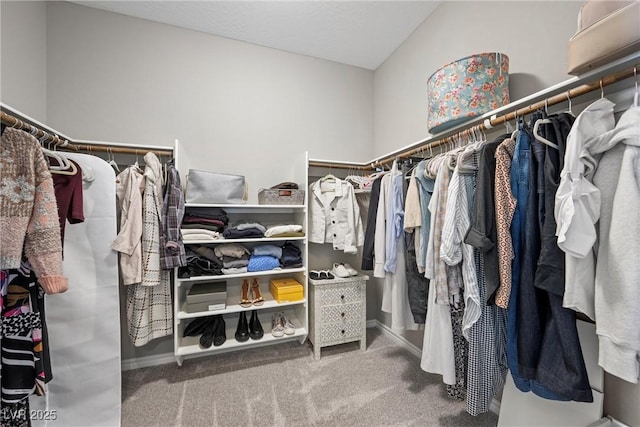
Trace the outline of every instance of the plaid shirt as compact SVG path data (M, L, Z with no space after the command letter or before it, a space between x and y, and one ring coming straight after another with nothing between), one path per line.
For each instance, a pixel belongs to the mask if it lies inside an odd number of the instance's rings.
M184 196L178 171L172 163L167 164L167 178L162 210L162 228L160 250L160 263L162 269L167 270L186 265L186 257L182 234L180 228L185 211L184 200Z

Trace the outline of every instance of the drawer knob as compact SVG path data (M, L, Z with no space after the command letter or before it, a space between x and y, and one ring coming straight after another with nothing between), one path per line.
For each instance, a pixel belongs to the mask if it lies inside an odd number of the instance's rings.
M340 332L343 334L345 334L345 330L344 329Z
M342 294L340 298L343 300L345 299L345 296L343 295Z
M341 317L345 318L343 317L345 317L345 313L343 312L341 313Z

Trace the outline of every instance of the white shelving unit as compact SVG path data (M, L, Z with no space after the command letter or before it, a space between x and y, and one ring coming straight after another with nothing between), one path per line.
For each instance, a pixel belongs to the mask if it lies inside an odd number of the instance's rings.
M307 157L305 152L303 159L295 166L290 180L298 183L300 189L305 189L305 199L302 205L217 204L186 204L186 212L191 208L221 208L228 214L230 225L241 221L261 223L266 226L278 224L301 224L305 233L305 237L202 240L185 242L185 246L196 245L205 245L212 248L227 243L240 244L250 249L260 244L274 244L280 246L288 241L301 248L302 267L236 274L203 276L184 278L178 277L178 270L174 270L174 354L178 364L182 365L184 359L188 358L258 347L294 340L304 343L308 335L308 288L307 193ZM191 287L205 281L225 281L227 286L227 295L226 308L222 310L192 312L186 311L186 295ZM199 336L183 337L184 328L194 319L214 315L222 315L226 326L226 341L221 345L202 349L199 344ZM304 286L304 299L292 302L279 303L270 295L269 285L271 279L292 277ZM264 330L264 335L261 339L239 342L234 339L240 313L245 311L248 319L252 310L257 310L258 317ZM243 307L239 305L242 281L257 278L264 301L262 306ZM296 328L294 334L276 338L271 333L271 317L275 312L284 312ZM181 175L186 176L187 171L183 170Z

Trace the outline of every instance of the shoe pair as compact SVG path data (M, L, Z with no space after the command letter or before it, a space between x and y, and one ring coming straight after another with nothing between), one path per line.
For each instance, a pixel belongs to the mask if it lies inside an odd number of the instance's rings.
M199 343L202 348L210 348L212 344L215 346L221 346L226 340L226 324L221 314L212 316L196 318L186 326L182 336L195 336L200 335Z
M358 275L358 272L348 264L344 263L334 263L332 271L334 275L341 278L345 278Z
M246 312L240 312L240 314L237 329L235 335L236 340L239 342L245 342L250 338L254 340L257 340L262 338L264 334L264 331L257 315L257 310L252 310L250 321L247 321Z
M293 335L295 332L295 327L285 314L281 312L282 313L276 313L272 315L272 328L271 332L274 337L282 337L284 334L289 335Z
M322 280L333 279L334 277L332 273L327 270L311 270L310 273L310 278L314 280Z
M252 305L259 306L263 305L264 299L261 294L259 283L258 279L254 278L250 288L249 281L244 278L241 289L241 298L239 304L242 307L246 308ZM249 294L251 291L251 297Z

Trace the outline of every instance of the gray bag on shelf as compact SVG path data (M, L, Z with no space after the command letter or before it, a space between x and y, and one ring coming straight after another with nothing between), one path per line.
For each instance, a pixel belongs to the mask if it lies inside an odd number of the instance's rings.
M185 203L192 203L223 204L242 204L246 203L248 196L248 189L244 176L240 175L227 174L191 169L190 169L187 176L187 182L185 196Z

